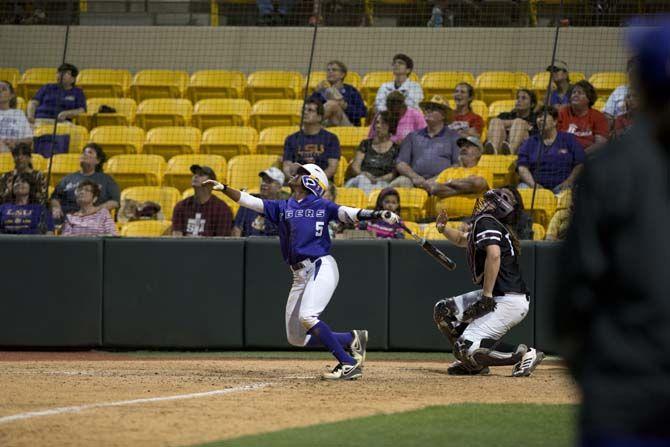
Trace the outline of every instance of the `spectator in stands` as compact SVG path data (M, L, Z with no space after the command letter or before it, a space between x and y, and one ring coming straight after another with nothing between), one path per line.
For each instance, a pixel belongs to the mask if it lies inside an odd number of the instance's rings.
M245 207L240 207L234 221L231 235L235 237L260 236L278 236L278 231L277 226L265 219L264 215ZM285 177L282 171L276 167L271 167L259 173L260 181L260 198L266 200L279 200L281 189L285 181Z
M570 83L568 67L567 63L561 60L555 59L553 65L548 66L546 70L551 73L552 85L552 91L550 97L550 105L557 107L569 104L570 100L569 90L571 85Z
M543 132L532 136L521 146L518 153L517 168L521 181L518 188L529 187L547 188L557 194L563 190L571 187L582 168L585 158L585 152L578 140L573 134L557 130L556 121L559 114L553 106L547 106L538 111L537 124L538 129L543 129ZM539 167L537 163L541 153L541 158ZM546 122L544 118L546 110Z
M29 102L27 108L27 117L29 122L38 124L46 122L51 124L54 120L65 123L71 123L72 119L78 115L86 112L86 99L83 91L75 85L78 69L72 64L65 63L58 67L57 83L44 85Z
M394 81L389 82L382 84L378 90L375 101L375 107L377 112L387 110L387 104L386 99L389 94L396 91L403 94L407 107L417 109L419 108L419 104L423 99L423 91L420 84L409 79L410 74L413 70L414 66L413 60L408 56L404 54L397 54L393 57L392 64L392 68L394 77Z
M587 153L595 150L606 142L609 134L609 125L607 120L601 112L592 108L597 98L597 94L593 86L587 80L582 80L571 86L569 92L570 100L570 104L561 108L559 112L558 123L558 130L574 134Z
M480 138L484 127L484 121L482 117L474 113L471 109L471 104L474 99L474 87L468 83L463 82L456 85L454 90L455 110L453 118L449 125L449 129L458 132L461 137L474 136Z
M366 116L367 109L363 100L359 92L355 87L344 83L348 70L345 64L336 60L328 62L326 69L326 80L320 83L311 98L319 101L324 104L324 126L360 126L362 117Z
M434 180L443 170L458 163L459 151L457 141L459 137L457 133L447 128L446 124L452 112L445 100L439 96L434 96L430 101L422 102L421 106L424 111L427 127L409 134L402 144L396 163L396 169L400 175L390 183L392 187L407 187L430 188L430 180Z
M537 98L535 92L527 89L518 89L516 97L516 104L512 111L499 114L497 118L494 118L490 121L488 129L488 140L485 151L486 153L501 154L516 154L519 147L529 136L529 134L535 132L536 118L535 109L537 105Z
M34 170L31 161L31 146L22 142L13 147L12 152L15 168L11 171L5 173L0 176L0 203L12 202L12 195L14 179L19 175L26 175L30 178L31 188L31 193L34 197L35 203L44 204L45 194L47 193L46 180L44 173Z
M397 174L395 170L395 163L400 147L391 140L390 127L391 114L388 110L379 114L375 121L375 136L362 141L357 149L355 156L350 167L354 175L344 186L361 188L367 195L373 190L387 187Z
M358 229L370 231L376 238L385 239L391 238L404 239L404 232L401 226L402 221L392 225L387 224L381 220L376 221L363 221L358 224ZM375 207L375 211L388 210L400 215L401 210L399 193L393 188L388 187L382 190L377 198Z
M80 181L75 189L76 202L79 208L78 210L67 214L64 220L61 232L62 236L114 236L118 235L114 222L108 208L95 205L99 200L102 193L102 189L96 181L91 178Z
M440 198L445 198L465 194L474 194L481 193L489 189L489 186L486 179L480 175L477 166L481 157L483 149L481 142L477 137L470 136L468 137L461 137L456 141L459 148L459 162L458 166L449 167L442 172L435 181L429 181L427 190L430 194L435 195Z
M303 164L313 163L319 165L324 171L329 179L332 179L337 169L340 157L340 144L337 136L321 127L324 115L324 108L322 102L310 98L305 103L303 113L303 126L301 130L288 136L285 141L282 170L288 179L296 173L299 166Z
M46 209L44 205L36 200L35 193L39 187L33 181L33 177L27 173L18 173L13 177L11 185L11 193L8 202L0 205L0 233L7 234L40 234L44 231L49 235L53 235L54 227L50 213Z
M401 92L391 92L387 97L386 102L389 115L389 125L391 136L391 140L395 143L400 144L410 132L426 128L426 122L423 113L416 109L407 107L405 98ZM376 134L376 124L378 113L373 120L368 135L369 138L375 138Z
M66 215L79 209L78 200L76 193L76 189L81 182L88 179L97 184L100 190L95 196L96 200L93 206L98 210L104 208L109 211L119 208L120 200L120 193L119 188L113 178L103 172L103 165L106 160L106 155L101 146L95 143L88 143L82 151L80 158L80 171L65 176L57 185L51 197L51 208L53 217L56 222L61 221Z
M629 85L619 85L610 95L602 111L610 123L610 124L614 124L616 118L623 114L628 110L626 107L626 99L629 89ZM627 61L627 73L630 80L632 71L637 62L634 56Z
M193 174L192 183L195 195L178 202L175 206L172 219L172 236L202 236L206 237L221 236L230 236L232 227L232 213L229 207L221 200L213 195L211 186L207 185L203 186L203 182L209 179L216 180L216 174L210 166L191 165L190 169Z
M639 100L636 92L630 89L629 89L626 95L625 104L625 112L617 116L614 123L614 129L613 133L615 137L619 137L626 133L633 124L639 109Z
M7 152L12 150L18 143L32 143L33 132L23 111L16 108L17 104L17 98L11 83L7 81L0 80L0 152Z
M256 0L257 5L259 12L258 25L265 26L282 26L286 24L286 18L289 11L295 2L295 0L279 0L278 2L271 0ZM273 3L278 3L276 11Z

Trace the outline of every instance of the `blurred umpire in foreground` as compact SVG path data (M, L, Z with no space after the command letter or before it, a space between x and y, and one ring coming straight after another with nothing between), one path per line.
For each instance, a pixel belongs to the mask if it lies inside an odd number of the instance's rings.
M643 103L640 118L627 135L602 148L588 161L578 184L573 221L562 253L559 290L554 314L562 342L562 352L583 394L583 403L581 408L579 442L583 446L670 446L670 62L670 17L651 26L630 27L629 38L632 52L640 56L634 75L634 84Z

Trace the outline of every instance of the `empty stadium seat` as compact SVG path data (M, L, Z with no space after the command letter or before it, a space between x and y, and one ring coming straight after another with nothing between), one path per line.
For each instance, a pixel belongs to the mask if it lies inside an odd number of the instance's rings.
M417 188L394 188L397 190L400 197L401 213L401 218L405 221L416 221L426 216L427 212L427 207L428 195L425 190ZM368 208L374 209L377 198L381 190L373 190L370 194L368 202Z
M488 116L488 121L494 118L497 118L499 114L513 110L516 104L516 99L509 99L507 100L503 100L495 101L489 105Z
M79 74L77 78L77 86L83 90L87 99L102 97L115 97L119 98L124 97L129 88L131 80L131 75L128 70L106 69L83 69Z
M136 119L136 125L146 130L156 127L185 126L190 125L192 113L192 105L190 101L185 99L149 99L140 103L137 110Z
M442 233L438 231L435 225L432 223L427 225L422 235L425 239L430 240L445 240L447 239ZM460 231L462 230L463 222L461 221L447 221L446 226Z
M421 82L425 98L430 98L435 95L440 95L444 97L450 97L453 93L455 86L460 83L466 82L473 86L476 78L469 72L460 72L454 71L452 72L430 72L423 75Z
M141 128L129 126L101 126L93 129L90 134L90 141L99 144L103 149L108 157L110 157L121 154L136 154L141 152L145 137L145 133Z
M144 202L149 201L157 203L161 205L161 211L166 220L171 220L174 207L181 198L181 194L179 190L170 186L139 186L135 187L130 187L123 190L120 197L122 201L128 199L134 200L138 202Z
M52 67L50 68L35 68L27 69L23 74L17 85L17 96L21 96L27 101L31 100L42 86L49 83L55 83L57 80L57 69Z
M259 188L260 180L258 173L272 166L277 167L281 169L281 158L275 155L240 155L229 160L228 165L228 170L227 179L231 187L238 189L248 189Z
M0 174L2 174L13 170L15 166L12 154L9 152L0 153Z
M78 153L82 150L89 138L89 132L85 127L77 125L67 124L58 124L57 129L57 135L70 135L69 149L68 152L74 153ZM49 124L45 124L35 127L34 132L34 137L39 137L45 135L49 135L53 133L53 125Z
M480 196L479 194L470 194L466 195L457 196L436 200L435 205L435 211L438 213L445 209L449 218L458 218L471 217L476 201Z
M393 73L390 71L372 71L374 72L369 72L363 77L362 84L360 91L364 99L367 104L373 104L378 90L383 83L389 82L394 80ZM419 82L419 78L415 72L412 72L409 77L412 81Z
M478 162L478 166L485 168L491 171L493 175L493 185L489 185L493 188L498 188L505 185L513 183L516 169L517 155L500 155L484 154Z
M545 227L537 223L533 223L532 226L533 236L533 240L544 240L546 236L546 232Z
M311 94L316 88L318 84L326 79L326 71L315 71L311 73L309 80L308 92ZM351 85L360 91L360 89L362 82L361 76L356 72L349 71L346 76L343 82L347 84ZM307 76L305 76L305 82L307 82Z
M166 161L176 155L199 153L201 134L199 129L192 127L159 127L151 129L147 132L145 142L143 146L143 153L150 154L154 154L162 156Z
M137 73L133 79L130 88L130 95L138 103L148 99L161 98L182 98L186 89L189 79L189 74L183 71L161 70L145 70Z
M110 158L105 167L105 172L113 177L121 190L133 186L160 186L165 168L166 164L164 159L160 155L146 154L129 155L118 155Z
M211 127L203 133L200 149L201 154L213 154L222 156L229 159L237 155L246 155L256 153L256 148L259 138L258 133L254 128L248 127L224 127Z
M335 173L332 180L335 186L339 187L343 186L346 173L348 166L347 159L343 156L341 156Z
M263 130L260 134L257 146L257 152L260 154L264 154L283 155L284 151L284 143L286 138L299 130L299 126L281 126L277 127L271 127Z
M550 72L544 71L535 74L532 78L531 83L531 88L535 91L537 95L538 103L543 103L550 77ZM569 72L570 83L574 83L579 81L585 79L584 73L578 72Z
M252 104L260 100L269 99L291 99L300 98L304 84L303 76L299 72L281 71L257 71L248 76L246 93L248 99Z
M621 85L628 85L629 82L627 74L622 72L600 72L598 73L594 73L589 79L590 82L596 90L597 95L600 97L608 98L613 91L617 87Z
M230 126L244 126L248 125L251 109L250 103L245 99L204 99L195 104L192 119L192 125L204 131L211 127Z
M122 226L120 233L121 237L151 237L170 236L171 221L167 220L141 220L130 222Z
M217 175L217 180L223 183L226 183L227 167L226 161L221 155L201 154L189 154L187 155L178 155L173 157L168 161L163 183L164 185L174 187L181 191L191 188L191 183L193 174L190 170L190 166L194 164L211 167Z
M10 82L11 86L16 90L20 77L20 73L18 69L9 67L5 68L0 68L0 80L4 80Z
M593 107L595 109L602 112L606 104L608 98L606 97L599 97L594 104Z
M53 187L57 185L63 177L72 173L80 171L80 163L81 153L69 153L67 154L56 154L52 159L51 175L49 181L49 185ZM33 158L37 158L37 156L33 154Z
M475 85L475 94L476 98L481 100L488 104L498 100L511 99L515 98L516 91L520 88L530 88L531 82L527 74L522 72L483 72L476 78Z
M341 151L341 155L344 156L348 159L353 159L356 150L362 141L368 138L369 127L349 127L331 127L326 129L326 130L335 134L339 139Z
M241 206L236 202L231 199L222 192L218 191L213 191L213 195L219 199L225 202L231 210L234 217ZM183 192L182 196L182 200L194 196L194 188L189 188Z
M87 100L87 112L78 116L77 119L82 125L90 129L99 126L108 126L112 125L129 126L134 124L137 108L137 104L133 99L129 98L95 98ZM110 106L117 111L114 113L97 113L102 105Z
M250 125L260 131L268 127L287 126L299 125L301 120L301 116L303 105L303 101L298 99L275 99L273 100L261 100L254 104L251 111L250 120Z
M403 221L404 225L413 233L416 235L420 236L421 234L421 229L418 223L411 221ZM407 238L410 238L412 236L406 235Z
M336 204L357 208L366 208L368 200L364 192L359 188L348 188L345 187L337 189Z
M532 211L533 221L546 227L556 210L557 204L557 200L552 191L545 189L537 189L534 203L532 203L533 192L533 188L522 188L518 190L522 198L526 211L531 211L531 205L533 206Z
M202 70L192 74L189 81L186 93L186 97L191 100L194 104L203 99L244 98L244 92L246 81L246 77L242 72L234 71L212 70Z

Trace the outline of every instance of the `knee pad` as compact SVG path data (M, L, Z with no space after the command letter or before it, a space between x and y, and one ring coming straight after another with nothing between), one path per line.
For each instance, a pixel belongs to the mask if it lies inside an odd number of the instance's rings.
M458 310L453 298L447 298L439 301L435 304L434 309L433 317L436 324L440 327L442 323L455 321L456 319L455 315L456 315Z
M515 352L502 352L495 349L498 344L498 340L485 339L480 343L480 347L474 350L471 355L472 359L478 364L484 366L508 366L513 365L519 362L527 352L527 347L523 344L518 345L514 351Z

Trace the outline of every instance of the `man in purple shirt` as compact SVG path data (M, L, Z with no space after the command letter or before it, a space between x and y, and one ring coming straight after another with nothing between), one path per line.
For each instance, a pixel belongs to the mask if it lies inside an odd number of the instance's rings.
M38 120L56 120L60 122L69 122L78 115L86 111L86 99L82 90L74 85L78 74L78 69L72 64L64 63L58 69L57 83L53 84L47 84L41 87L33 99L31 99L28 105L26 114L29 122L34 123Z
M327 63L326 72L326 80L319 84L315 92L311 95L310 99L316 99L324 104L325 119L324 120L326 127L333 126L361 126L361 118L367 114L367 109L363 100L360 94L356 88L348 84L343 84L348 70L345 64L339 61L334 60Z

